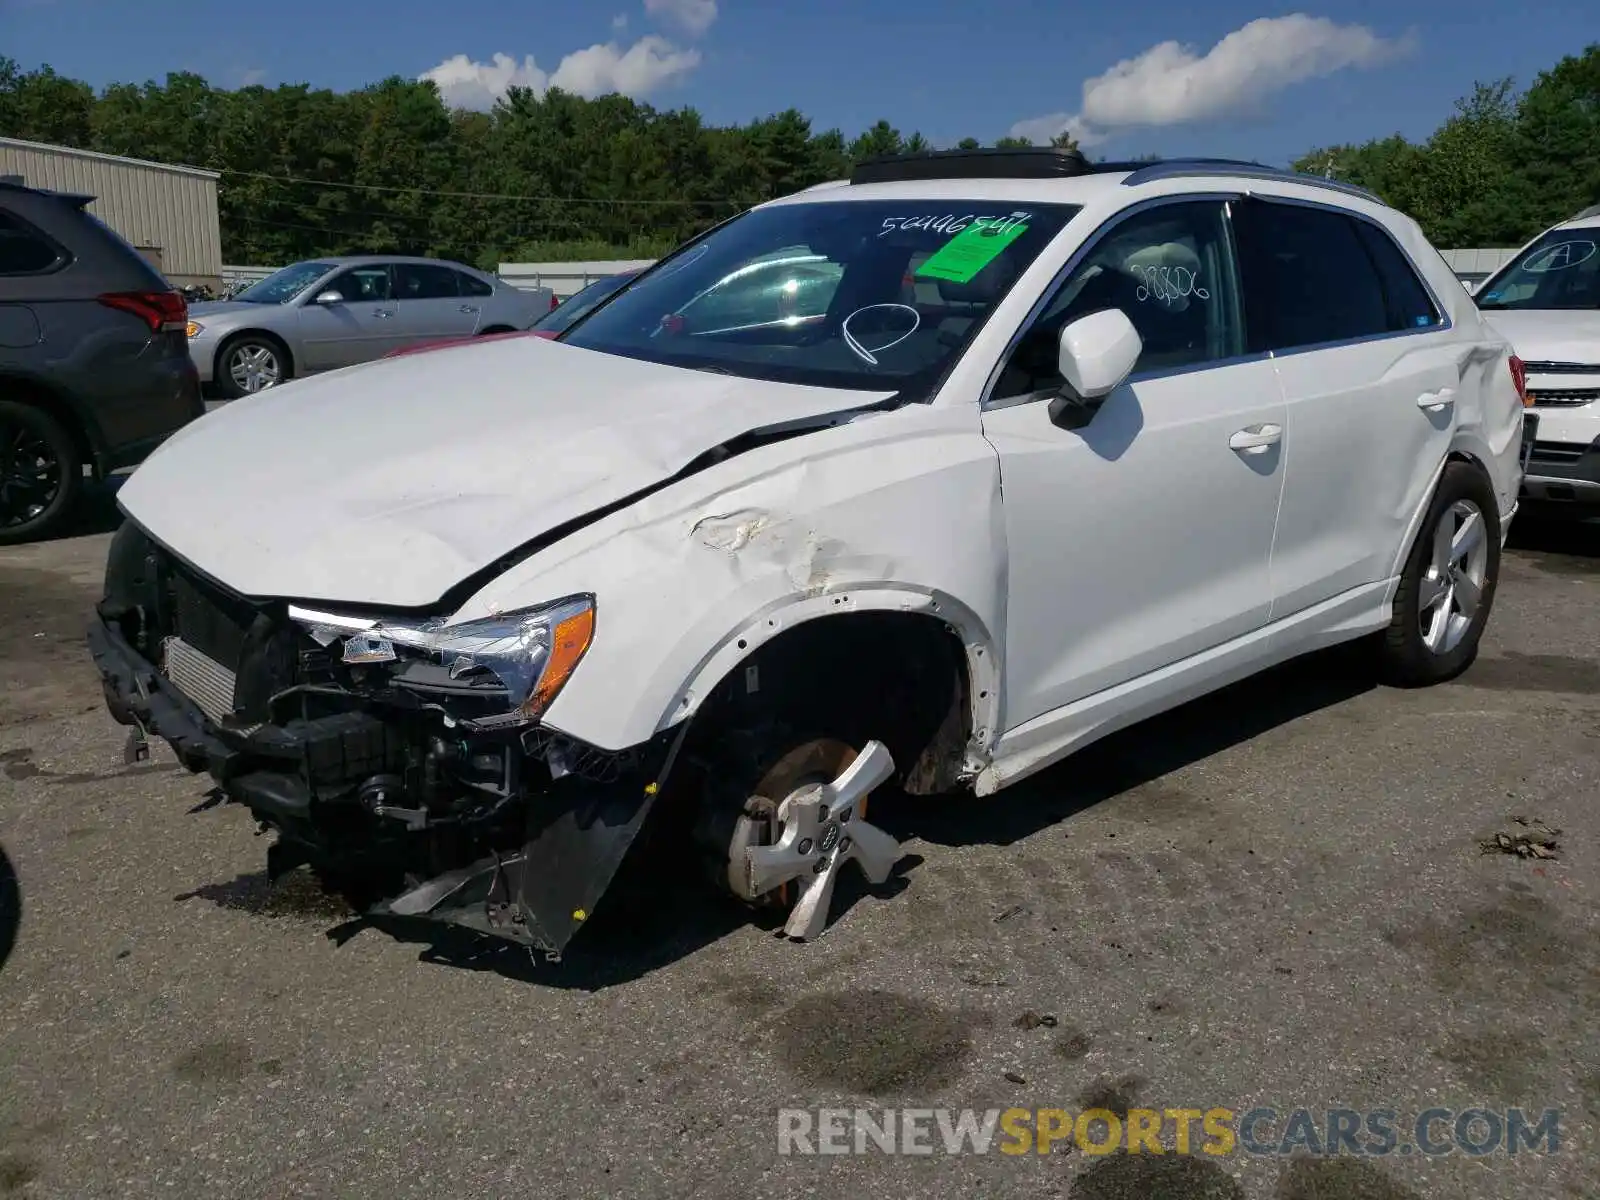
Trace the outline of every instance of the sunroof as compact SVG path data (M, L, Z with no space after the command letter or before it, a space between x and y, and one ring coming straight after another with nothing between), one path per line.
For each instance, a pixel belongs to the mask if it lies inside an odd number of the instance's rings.
M865 161L854 169L849 182L856 184L921 180L975 178L1015 178L1034 179L1072 177L1105 170L1108 164L1091 164L1079 150L1050 147L1026 147L935 151L916 154L883 156Z

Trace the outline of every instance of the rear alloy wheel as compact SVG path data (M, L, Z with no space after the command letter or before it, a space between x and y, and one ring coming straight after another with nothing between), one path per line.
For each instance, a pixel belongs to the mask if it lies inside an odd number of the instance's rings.
M82 488L82 463L71 435L51 414L29 405L0 400L0 546L51 537L68 521Z
M846 864L854 861L872 885L885 883L903 853L895 838L864 820L868 795L891 778L895 767L886 746L871 740L858 752L844 742L830 739L788 740L789 749L762 756L767 764L755 779L725 841L725 886L741 899L758 906L788 909L784 933L795 940L808 941L818 937L827 927L836 880Z
M219 354L218 389L229 398L239 398L275 387L288 378L286 355L280 346L268 339L248 336L229 342Z
M1404 687L1442 682L1457 676L1473 662L1492 606L1500 558L1500 527L1496 498L1482 470L1468 463L1454 462L1447 466L1402 578L1395 600L1392 620L1383 642L1384 666L1391 681Z

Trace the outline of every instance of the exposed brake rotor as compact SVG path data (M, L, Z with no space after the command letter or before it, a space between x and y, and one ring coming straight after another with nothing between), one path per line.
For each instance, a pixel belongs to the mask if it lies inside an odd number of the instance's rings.
M893 775L893 760L884 744L869 741L859 754L844 742L821 739L796 747L767 770L734 826L728 849L728 884L736 895L756 904L792 906L784 931L791 938L810 941L826 929L835 882L846 862L855 861L872 884L884 883L903 853L895 838L864 820L868 795Z

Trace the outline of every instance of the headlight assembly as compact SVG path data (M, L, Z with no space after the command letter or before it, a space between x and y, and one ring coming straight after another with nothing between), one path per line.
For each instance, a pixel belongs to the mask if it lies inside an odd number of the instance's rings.
M594 596L584 595L454 625L438 619L418 623L401 618L356 618L291 606L288 615L325 648L342 639L341 657L346 664L385 663L398 658L397 646L429 654L456 678L479 667L493 673L507 690L512 710L494 723L524 723L538 719L554 700L592 643L595 621Z

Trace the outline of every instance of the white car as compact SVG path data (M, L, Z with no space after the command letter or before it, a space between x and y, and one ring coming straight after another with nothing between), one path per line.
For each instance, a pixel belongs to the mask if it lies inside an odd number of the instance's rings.
M1525 362L1527 385L1538 419L1538 433L1523 485L1525 498L1554 504L1578 516L1600 515L1600 208L1599 204L1541 234L1475 291L1479 307Z
M128 481L91 645L134 756L152 732L280 835L269 869L305 862L383 897L372 911L458 923L558 955L590 915L645 819L737 898L783 908L791 937L818 935L846 862L883 882L901 849L863 810L873 788L991 795L1112 731L1314 648L1368 636L1389 678L1413 686L1451 678L1472 662L1494 598L1503 537L1517 505L1524 407L1510 353L1413 222L1361 191L1254 166L1201 161L1115 166L1051 151L946 153L867 163L852 177L758 207L680 248L560 335L440 349L320 377L216 411L175 436ZM826 303L773 307L767 261L834 265Z

